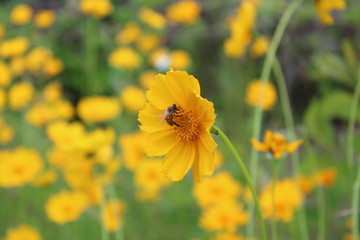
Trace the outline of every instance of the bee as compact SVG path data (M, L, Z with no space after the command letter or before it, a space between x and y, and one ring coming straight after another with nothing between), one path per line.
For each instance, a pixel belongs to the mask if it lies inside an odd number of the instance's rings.
M176 104L172 104L174 105L169 106L164 112L162 116L161 122L163 122L165 120L171 126L175 126L179 127L179 123L178 125L175 121L174 123L174 117L177 117L181 115L177 115L180 109L178 108Z

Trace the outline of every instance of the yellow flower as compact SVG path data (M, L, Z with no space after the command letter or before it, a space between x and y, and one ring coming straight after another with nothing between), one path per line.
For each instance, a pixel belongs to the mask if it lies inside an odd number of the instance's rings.
M267 130L264 137L264 142L262 143L255 139L251 139L251 142L254 148L258 150L258 151L269 152L272 154L275 159L279 159L286 153L291 153L295 151L302 143L303 141L301 140L295 141L291 143L288 143L284 136L278 133Z
M110 65L117 68L134 69L138 68L141 63L141 59L140 57L132 48L128 47L120 47L116 49L109 55L108 61Z
M59 74L63 71L63 63L60 59L54 58L49 58L44 64L43 68L43 72L44 72L46 76L51 77L57 76Z
M268 38L264 36L261 36L255 39L251 49L252 56L255 58L259 58L263 56L267 53L269 46L269 40Z
M4 108L6 104L6 93L4 89L0 88L0 110L1 112Z
M102 211L102 219L104 223L106 229L111 232L115 232L117 230L122 226L123 222L123 216L122 218L125 206L124 208L124 203L118 200L113 200L106 203L103 210Z
M48 102L52 102L60 99L62 94L62 88L60 84L56 82L55 82L48 84L44 89L42 93L44 100Z
M7 230L6 235L4 239L5 240L42 240L42 238L39 232L33 228L29 226L25 225L19 225L18 227L9 229Z
M14 132L11 126L7 124L6 123L2 117L0 115L0 144L7 144L12 140L14 136ZM1 95L0 97L1 98ZM0 100L1 102L1 99Z
M42 160L38 152L34 150L25 148L18 148L12 151L4 151L0 152L0 186L5 187L15 187L22 186L27 183L31 182L41 170L43 166Z
M171 68L173 68L175 70L185 70L190 65L191 59L190 55L185 51L181 50L176 50L171 53Z
M147 98L149 102L139 114L138 120L141 124L140 128L145 132L149 134L149 145L146 152L150 156L165 156L163 163L163 170L167 177L174 181L178 181L182 179L192 166L194 181L199 181L203 175L211 175L214 170L214 151L217 145L210 135L210 129L215 121L215 116L213 104L200 96L200 86L196 78L183 71L169 71L164 75L160 74L156 76L155 80L147 92Z
M206 207L210 205L218 203L235 199L240 195L241 186L236 182L228 172L221 172L211 177L205 179L200 183L196 184L193 190L193 194L198 203L202 207Z
M112 12L113 8L113 6L110 0L82 0L80 3L80 9L83 13L88 14L100 19L108 15Z
M314 175L315 180L318 185L321 186L329 187L333 185L335 181L337 176L337 172L336 168L327 168L325 169L324 169L317 171Z
M166 20L164 16L159 13L158 13L153 10L152 9L143 7L143 8L140 9L138 13L138 16L143 22L156 29L163 29L166 25Z
M161 36L153 34L143 34L137 39L136 43L138 48L141 52L146 53L154 49L162 44L163 40L163 39Z
M8 85L12 80L12 75L9 66L5 63L0 60L0 86L2 86L3 87Z
M171 65L171 57L169 52L168 49L164 48L160 48L151 53L151 54L149 58L149 61L152 66L161 71L169 69Z
M151 70L143 72L140 76L140 83L142 86L143 87L147 89L151 86L150 85L153 81L154 80L157 73L154 71Z
M303 201L303 197L298 184L297 180L291 179L285 179L276 182L275 187L275 205L273 202L273 183L268 184L265 188L261 194L259 199L262 210L263 216L265 218L272 218L274 211L275 213L275 219L287 222L291 221L293 217L294 213L301 205ZM274 210L274 205L276 206Z
M12 109L17 110L19 110L27 105L33 98L34 92L35 94L35 89L31 84L30 82L21 82L13 85L9 91L9 105Z
M31 19L33 12L32 8L27 4L20 4L15 7L12 10L10 14L10 20L13 24L18 25L23 25L29 22Z
M28 53L26 57L26 67L30 72L34 73L34 74L39 72L43 67L46 61L50 58L52 54L51 51L45 48L42 47L32 48L31 52Z
M267 84L262 84L261 80L253 80L248 86L246 90L246 98L245 96L246 103L252 106L256 106L260 104L260 107L264 110L270 110L275 104L277 100L277 95L275 87L269 82L265 83Z
M215 150L214 155L215 153L214 159L215 157L214 163L215 161L215 168L220 167L223 163L224 159L223 155L219 150Z
M303 194L308 194L313 191L313 190L315 186L315 182L313 177L311 177L304 175L300 175L299 179L298 177L299 185L300 189Z
M125 167L133 171L139 166L141 161L146 157L145 148L146 142L147 144L147 139L146 135L142 132L137 132L129 134L120 136L119 139L118 143L123 155Z
M221 202L218 204L205 208L201 216L200 215L199 223L202 228L209 231L219 231L224 230L230 232L235 232L238 226L245 225L248 221L248 214L243 210L242 206L238 204L234 201Z
M56 16L55 12L51 10L40 10L34 17L34 22L36 26L36 27L41 28L47 28L51 26L55 22Z
M0 39L4 37L6 31L4 25L0 23Z
M184 24L190 24L194 22L199 18L201 11L201 7L199 3L193 0L182 0L178 2L171 4L166 10L166 14L170 22Z
M27 38L23 37L18 37L16 38L15 38L2 42L0 46L0 56L7 58L23 55L28 49L30 44Z
M344 10L346 6L346 1L344 0L315 0L315 4L316 10L320 18L322 23L326 25L332 25L334 22L334 20L330 13L331 11L336 10Z
M21 57L15 57L11 58L9 65L12 73L14 77L15 76L18 77L22 75L24 72L26 68L26 63L25 58L20 56Z
M87 206L87 202L85 194L73 192L73 193L66 191L62 191L58 193L51 196L48 200L45 206L46 213L49 219L54 222L58 224L63 224L68 222L77 220L83 212Z
M56 181L57 178L56 171L52 169L53 170L48 170L42 173L34 179L33 184L34 186L39 187L44 187L49 185Z
M213 238L210 240L245 240L245 238L237 234L233 233L224 232L222 233L221 233L217 235Z
M130 22L126 24L124 28L121 32L117 34L116 38L116 42L119 44L128 44L133 42L140 36L141 32L141 30L138 25L134 22Z
M248 38L228 38L230 39L226 39L224 45L224 53L230 57L234 57L235 58L243 56L246 50L246 48L249 42L247 39Z
M121 100L123 104L126 109L132 112L138 112L144 105L146 101L145 92L141 89L135 86L128 86L124 88L121 93Z
M77 109L78 114L81 119L87 122L103 122L108 121L118 116L121 110L120 104L117 99L112 97L98 96L92 96L94 97L89 97L81 99L78 104Z

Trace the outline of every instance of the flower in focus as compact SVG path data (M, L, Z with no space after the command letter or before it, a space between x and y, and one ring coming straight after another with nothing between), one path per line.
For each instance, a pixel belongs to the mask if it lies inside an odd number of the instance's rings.
M264 36L261 36L255 39L251 49L252 56L255 58L259 58L263 56L267 53L269 46L269 40L268 38Z
M246 95L245 97L246 103L252 106L258 106L258 105L264 110L270 110L275 104L277 100L277 94L274 85L269 82L268 82L264 84L259 80L253 80L248 86L246 90Z
M31 19L33 12L32 8L27 4L19 4L13 8L10 14L10 20L13 24L18 25L23 25L29 22Z
M34 21L35 25L39 28L47 28L51 26L55 22L56 16L55 12L51 10L40 10L34 17Z
M211 175L214 170L214 151L217 145L210 135L210 129L215 121L215 116L213 104L200 96L200 86L196 78L183 71L169 71L164 75L160 74L156 76L154 80L146 94L148 102L140 113L138 119L141 124L140 128L149 135L149 140L147 150L149 156L165 156L162 167L165 175L174 181L178 181L182 179L192 166L193 168L193 177L196 182L200 181L201 177L205 175Z
M146 99L145 92L141 89L135 86L126 86L122 91L120 96L123 104L124 108L132 112L138 112L144 105L146 101Z
M171 68L173 68L175 70L184 70L190 65L191 59L190 55L185 51L181 50L176 50L171 53Z
M344 0L315 0L315 4L316 10L320 18L322 23L326 25L332 25L334 22L334 20L330 13L334 10L344 10L346 6L346 1Z
M126 168L133 171L139 166L141 161L146 157L145 148L145 146L147 142L147 138L144 132L139 131L134 133L129 134L120 136L118 142L119 146L122 151L124 160L124 164Z
M229 173L225 172L221 172L209 178L205 178L202 182L196 184L193 190L193 194L198 203L201 207L205 207L214 204L227 201L232 199L236 199L240 194L241 187L232 177Z
M114 232L119 229L119 228L123 223L123 217L122 217L124 210L124 205L121 201L115 200L111 200L113 201L106 202L106 203L103 210L102 211L102 218L106 229L111 232Z
M201 7L199 3L193 0L182 0L178 2L171 4L166 10L166 15L168 18L170 22L184 24L190 24L194 22L199 18L201 11Z
M43 164L42 160L39 154L36 150L24 148L18 148L11 151L0 151L0 186L8 188L22 186L27 183L31 182L37 175L41 171Z
M8 85L12 80L12 74L8 65L0 60L0 86L2 86L3 87Z
M85 195L80 193L64 191L58 193L51 196L46 203L45 208L48 218L52 221L59 224L63 224L68 222L77 220L83 212L87 206L87 201Z
M157 73L154 71L151 70L143 72L140 76L140 83L142 86L143 87L147 89L151 86L150 85L153 81L154 80Z
M24 54L28 49L30 44L27 38L23 37L18 37L16 38L10 39L5 41L0 44L0 55L5 58L7 58L19 56Z
M117 68L134 69L138 68L141 63L141 59L139 55L132 48L128 47L120 47L116 49L115 49L110 55L108 59L109 64L112 66Z
M274 195L275 203L273 201L273 183L268 184L265 188L261 194L259 199L262 210L263 216L265 218L271 218L275 213L275 219L287 222L291 221L293 217L295 211L299 209L303 201L303 197L297 181L292 179L285 179L276 182Z
M42 238L39 232L33 228L29 226L25 225L19 225L18 227L9 229L7 230L6 235L4 239L5 240L42 240Z
M78 104L77 109L78 114L81 119L87 122L103 122L108 121L114 118L119 114L121 110L119 102L116 98L112 97L98 96L92 96L94 97L89 97L81 99Z
M113 6L110 0L81 0L80 5L80 9L83 13L88 14L100 19L108 15L112 12L113 8Z
M116 38L116 42L119 44L128 44L133 42L140 36L141 32L141 30L138 25L134 22L130 22L126 24L124 28L121 32L117 34Z
M322 186L329 187L333 185L335 181L337 176L337 172L336 168L328 168L317 171L314 176L317 185Z
M236 231L237 227L245 225L248 221L248 214L243 210L242 206L234 201L222 202L218 204L209 207L205 209L199 220L199 223L202 228L209 231L218 231L225 230L229 232L233 232Z
M138 13L138 16L143 22L156 29L163 29L166 25L166 20L164 16L160 14L149 8L144 8L144 7L140 9Z
M9 105L12 109L17 110L19 110L27 105L33 98L35 92L35 88L32 86L30 82L20 82L15 84L14 84L9 91L8 95L9 101Z
M251 143L255 149L259 150L257 151L269 152L272 154L275 159L280 159L283 155L285 153L291 153L295 151L302 143L303 142L302 140L298 140L291 143L287 143L287 141L284 136L278 133L267 130L264 137L264 142L262 143L257 140L253 138L251 139Z

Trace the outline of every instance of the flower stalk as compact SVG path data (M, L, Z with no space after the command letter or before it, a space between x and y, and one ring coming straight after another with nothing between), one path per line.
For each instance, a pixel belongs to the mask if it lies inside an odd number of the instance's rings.
M272 200L273 210L272 217L271 228L272 240L277 240L278 238L276 223L276 215L275 217L276 211L276 184L278 179L279 167L279 161L281 160L273 159L273 174L272 193Z

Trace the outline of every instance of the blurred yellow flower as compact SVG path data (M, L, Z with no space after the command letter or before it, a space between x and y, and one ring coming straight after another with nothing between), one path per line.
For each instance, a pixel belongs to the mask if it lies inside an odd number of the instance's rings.
M313 191L313 190L315 186L315 181L313 177L307 176L302 174L298 179L300 189L303 194L308 194Z
M166 19L162 14L158 13L153 10L149 8L142 7L139 11L138 14L139 19L140 19L145 23L150 26L156 29L163 29L166 25Z
M182 0L177 2L170 5L166 10L166 15L168 18L170 22L175 23L186 24L190 24L196 21L199 17L201 12L201 8L200 4L196 1L192 0Z
M10 39L5 41L0 44L0 56L4 57L5 58L13 57L23 55L28 49L30 44L27 38L23 37L18 37L16 38Z
M213 238L210 239L212 240L245 240L245 238L235 233L224 232L222 233L221 233L217 235Z
M105 228L109 231L111 232L115 232L117 230L122 226L123 222L123 217L125 206L124 208L124 203L119 200L112 200L110 201L105 203L105 205L102 211L102 219L104 223Z
M138 23L132 22L128 22L130 23L127 23L121 32L116 35L116 42L119 44L128 44L133 42L140 36L141 32L141 30L137 24Z
M284 180L277 181L275 185L275 190L274 194L275 204L273 201L273 183L268 184L262 192L259 199L262 210L263 216L265 218L272 218L273 214L275 214L275 219L287 222L291 221L293 217L295 211L298 210L303 202L303 196L299 187L297 180L291 179L282 179Z
M10 14L10 20L13 24L18 25L23 25L29 22L31 19L33 12L32 8L27 4L18 4L20 5L16 5L12 10Z
M145 146L147 142L147 138L145 134L145 133L138 131L140 132L137 132L125 135L121 135L118 142L119 146L122 151L124 162L125 167L133 171L140 165L142 165L140 163L146 156L145 150Z
M120 47L116 49L110 54L110 55L108 59L109 64L112 66L117 68L134 69L138 68L141 63L141 59L138 53L135 52L132 48L128 47Z
M317 171L314 175L315 180L317 185L322 186L329 187L333 185L336 179L337 175L337 169L333 167L329 168L328 168Z
M19 225L18 227L9 229L7 231L4 240L42 240L42 238L39 232L33 228L29 226L25 225Z
M31 101L32 101L35 91L35 89L30 82L21 82L14 84L10 89L8 95L9 105L12 109L17 110L19 110L27 105Z
M199 205L204 208L205 207L222 202L234 200L239 197L241 188L240 184L236 182L228 172L220 172L215 175L205 179L201 182L196 184L193 190L193 194Z
M121 109L119 101L115 97L97 96L93 96L91 97L87 97L80 100L77 107L77 113L81 119L87 122L105 122L115 118L120 114Z
M47 28L54 24L56 18L56 14L54 11L50 10L40 10L39 13L38 11L34 17L34 22L37 28Z
M113 9L113 6L110 0L81 0L80 5L80 9L84 14L88 14L100 19L103 18L111 13Z
M210 206L207 209L206 207L200 217L199 222L200 227L206 230L211 231L221 231L223 230L229 232L235 232L238 227L245 225L248 221L248 213L243 210L242 206L234 201L229 201L225 202L221 202L218 204Z
M53 169L52 169L44 172L37 176L33 181L33 185L37 187L44 187L50 185L55 182L57 178L56 171Z
M10 151L0 151L0 186L8 188L22 186L27 183L31 182L37 175L43 167L43 163L41 158L39 154L36 150L25 148L20 147Z
M56 194L53 194L48 200L45 206L46 213L49 219L54 222L58 224L63 224L68 222L77 220L81 215L87 206L86 196L84 194L75 192L69 192L64 190Z
M63 71L63 63L60 59L54 58L49 58L44 64L43 68L43 72L44 72L46 76L51 77L57 76L59 74Z
M102 186L98 184L95 183L90 186L89 187L82 190L82 193L86 195L88 203L91 205L97 205L101 203L102 199L104 196L104 191Z
M190 65L191 59L189 53L183 50L176 50L171 53L171 68L173 68L175 70L185 70Z
M228 38L230 39L226 39L224 43L224 51L227 56L236 58L239 57L243 56L246 50L246 48L248 44L249 43L248 38Z
M122 91L120 95L122 103L125 109L126 109L132 112L138 112L144 105L146 101L145 91L135 86L126 86Z
M31 72L34 74L39 73L42 69L46 61L50 58L52 54L51 51L45 48L41 47L37 47L35 48L34 48L27 54L26 59L26 68Z
M268 152L272 154L275 159L279 159L286 153L291 153L295 151L302 143L303 142L302 140L298 140L291 143L288 143L284 136L278 133L267 130L264 137L264 142L262 143L257 140L253 138L251 139L251 143L255 149L259 151Z
M11 126L5 123L5 122L1 117L0 119L0 144L7 144L13 140L14 136L14 132Z
M255 58L259 58L263 56L267 53L269 46L270 43L268 38L265 36L258 36L254 41L251 50L252 56Z
M219 167L223 164L224 158L222 153L217 149L216 149L214 153L214 156L215 168Z
M5 63L0 60L0 86L2 86L3 87L8 85L12 80L12 75L9 66Z
M141 86L147 89L151 86L150 85L153 81L154 80L157 73L156 72L152 70L147 70L149 71L146 71L142 73L141 72L140 78L140 82Z
M334 22L334 20L330 13L334 10L344 10L346 7L346 1L344 0L315 0L315 4L316 10L320 18L322 23L325 25L332 25Z
M82 192L90 187L94 184L96 183L94 178L93 175L93 170L94 164L91 162L82 154L81 156L65 163L63 170L63 176L65 181L70 188L76 191L80 191Z
M4 37L5 35L6 30L5 29L4 25L0 23L0 39Z
M162 167L167 177L174 181L178 181L182 179L192 166L193 168L193 177L196 182L200 181L201 177L205 175L211 175L214 170L214 151L217 146L210 133L210 129L215 121L214 107L212 103L200 96L200 86L198 80L194 77L183 71L168 71L166 75L158 74L146 94L149 103L147 103L142 111L140 111L138 120L141 124L140 128L145 132L149 134L149 140L147 150L149 156L165 156Z
M42 95L45 101L50 102L52 102L60 99L62 94L62 89L61 85L57 82L52 82L54 83L49 83L48 86L47 84L43 90Z
M14 57L10 59L9 65L13 76L19 77L20 76L23 74L26 68L26 62L24 57L20 56L16 57Z
M6 93L4 89L0 88L0 111L2 111L6 105L6 97L7 99ZM1 124L1 120L0 122Z
M254 80L247 86L245 99L247 104L254 106L260 105L260 107L264 110L269 110L276 104L277 98L277 94L274 85L269 82L262 84L261 80Z
M163 39L160 35L150 34L141 34L137 40L136 43L139 50L144 53L147 53L152 50L161 45L163 41Z
M154 67L160 71L165 71L169 69L171 65L171 57L169 52L167 48L160 48L153 51L149 57L149 63Z

